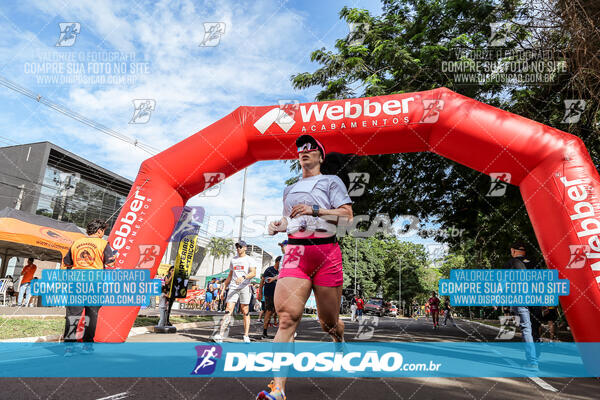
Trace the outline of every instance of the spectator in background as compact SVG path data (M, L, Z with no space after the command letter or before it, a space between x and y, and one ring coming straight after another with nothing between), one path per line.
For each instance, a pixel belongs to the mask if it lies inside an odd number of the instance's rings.
M519 317L519 323L523 340L525 343L525 351L527 363L525 367L531 369L538 370L538 357L536 348L534 342L534 336L539 336L539 331L536 335L532 329L531 315L528 307L524 306L512 306L510 310ZM511 257L504 267L507 269L527 269L531 262L526 256L526 249L525 245L522 241L518 241L510 248Z
M357 318L359 321L362 320L363 313L364 307L364 301L360 295L356 297L356 314Z
M159 318L158 326L162 327L166 326L168 318L167 317L167 312L169 301L169 294L172 280L174 273L174 266L171 266L168 271L164 278L163 284L161 290L160 298L159 302L160 320Z
M288 240L285 240L281 242L278 245L280 246L282 253L283 254L285 255L286 246L288 245Z
M250 295L249 312L251 312L255 311L256 297L257 287L255 284L251 284L250 287Z
M351 313L351 320L352 322L356 321L356 314L357 310L356 301L356 296L353 296L351 300L351 307L350 305Z
M263 333L262 338L265 339L270 338L267 332L271 317L272 317L275 312L274 295L279 273L280 264L282 257L278 256L275 260L275 264L266 269L262 276L258 292L260 297L264 296L265 312L263 327Z
M14 285L14 280L12 276L10 275L7 276L8 281L7 285L6 294L9 298L9 301L11 306L13 305L12 301L12 297L15 296Z
M86 228L87 237L75 240L63 260L63 263L67 269L83 269L88 270L103 269L107 266L113 266L115 259L114 252L107 241L103 239L107 224L98 219L89 223ZM65 350L65 356L72 356L74 352L72 347L72 343L76 342L76 331L83 312L85 312L85 318L87 322L84 332L83 339L84 344L82 352L87 353L93 352L92 344L94 341L97 319L100 306L66 306L65 328L63 336L66 343L69 343Z
M205 299L206 311L211 311L213 306L214 294L214 286L213 284L215 280L215 278L214 278L207 284Z
M39 303L39 295L35 295L37 296L30 296L30 299L28 303L27 302L27 306L32 307L37 307ZM35 277L30 281L31 286L33 286L35 281L39 279L36 277Z
M558 311L557 307L553 306L548 306L543 308L542 317L543 321L547 323L550 337L549 338L552 343L556 340L556 322L558 318Z
M34 259L32 258L28 258L26 267L24 266L21 272L21 280L19 288L18 302L18 306L26 306L30 303L31 293L30 285L33 278L38 267L33 263ZM25 296L25 301L22 300Z
M228 291L224 284L226 279L227 278L223 278L220 282L221 290L219 301L218 311L222 311L221 312L225 311L227 294L228 294Z

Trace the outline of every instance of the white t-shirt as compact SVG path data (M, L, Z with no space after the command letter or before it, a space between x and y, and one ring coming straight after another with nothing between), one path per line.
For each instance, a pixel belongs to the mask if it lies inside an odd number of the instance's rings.
M283 210L283 216L289 217L294 206L299 204L316 205L324 209L336 209L345 204L351 204L352 202L343 181L337 175L324 175L320 174L306 178L302 178L295 183L286 187L284 191L283 200L284 205ZM303 215L289 220L287 231L289 235L301 230L313 231L322 230L327 230L328 226L327 221L320 217L315 217L308 215Z
M237 279L246 275L250 274L250 267L255 267L258 273L258 266L257 261L253 258L247 255L242 257L234 256L230 263L230 271L232 271L232 277L229 286L229 290L236 290L244 288L250 284L250 280L244 280L239 286L236 282Z

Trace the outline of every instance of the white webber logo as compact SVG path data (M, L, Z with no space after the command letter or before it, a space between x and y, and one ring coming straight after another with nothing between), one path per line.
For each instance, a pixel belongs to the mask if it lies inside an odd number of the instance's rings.
M277 124L286 134L290 130L295 123L295 121L293 117L289 115L286 111L279 107L273 109L269 111L265 114L258 120L253 124L261 134L265 133L273 123Z
M377 118L383 113L383 117L392 117L391 121L396 125L401 120L408 124L408 116L401 118L393 116L400 114L407 114L409 110L409 103L416 101L413 97L399 99L391 99L382 103L373 98L368 98L358 102L346 101L342 104L318 103L308 105L301 105L296 101L284 100L280 101L280 107L271 109L253 124L262 135L275 123L287 134L296 122L297 111L299 110L302 123L323 123L321 130L326 130L324 123L330 124L330 129L336 129L336 120L355 120L361 118ZM342 121L338 128L344 129L347 122L353 128L358 127L358 121ZM377 121L372 121L372 126L377 126ZM386 125L388 118L381 120ZM363 126L366 127L366 121L362 121ZM310 129L315 132L314 125ZM306 131L304 125L302 132Z

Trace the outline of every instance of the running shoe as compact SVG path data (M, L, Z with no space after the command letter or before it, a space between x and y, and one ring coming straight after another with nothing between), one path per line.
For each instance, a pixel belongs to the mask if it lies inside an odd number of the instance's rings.
M539 368L538 364L535 364L529 363L524 365L524 368L529 370L538 371L539 369Z
M219 334L215 334L212 338L213 341L217 343L222 343L223 339L223 337Z
M65 348L64 353L64 357L68 357L66 358L73 357L76 353L74 347L75 346L69 346Z
M268 386L270 390L270 394L265 391L261 391L256 398L256 400L286 400L286 397L284 393L281 389L280 387L275 385L274 381L271 381L271 382Z
M243 338L243 339L245 343L249 343L251 342L251 338L250 340L249 336L244 335Z
M82 349L81 353L85 355L89 355L94 353L94 349L92 345L84 345Z

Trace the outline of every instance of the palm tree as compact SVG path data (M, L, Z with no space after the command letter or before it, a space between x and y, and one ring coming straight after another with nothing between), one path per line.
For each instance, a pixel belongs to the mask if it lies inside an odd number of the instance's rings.
M233 254L234 243L232 239L228 239L222 238L221 241L221 249L220 258L224 259L228 257L232 254Z
M220 238L216 237L212 237L207 245L207 249L209 253L213 258L212 270L210 275L214 275L214 268L216 259L224 259L230 256L233 252L233 247L234 243L232 239Z
M207 249L210 255L212 256L213 260L211 272L210 276L214 274L214 266L216 258L221 256L221 249L222 247L221 242L221 238L216 237L212 237L209 242L207 246Z

